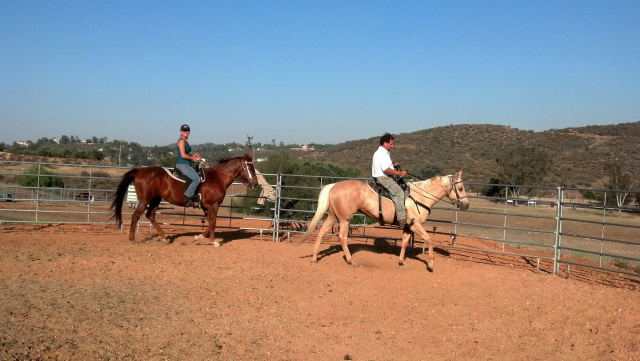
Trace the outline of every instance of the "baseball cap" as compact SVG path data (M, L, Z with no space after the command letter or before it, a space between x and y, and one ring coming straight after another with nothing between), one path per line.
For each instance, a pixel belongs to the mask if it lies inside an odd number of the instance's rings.
M190 129L189 125L185 124L184 124L180 127L180 131L190 131Z

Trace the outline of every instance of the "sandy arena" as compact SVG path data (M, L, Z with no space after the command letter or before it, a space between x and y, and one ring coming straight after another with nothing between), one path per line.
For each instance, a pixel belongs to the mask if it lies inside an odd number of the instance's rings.
M383 238L353 239L350 245L357 267L346 265L336 236L322 243L319 264L310 264L313 239L297 248L294 243L271 241L271 235L245 231L220 230L216 235L224 240L220 248L193 245L191 241L197 231L182 227L167 227L168 233L175 235L173 244L165 245L146 235L149 243L133 244L113 226L49 225L20 226L3 225L0 231L1 262L0 303L0 360L366 360L640 360L640 285L637 278L572 267L570 277L549 275L550 265L542 263L540 272L535 262L518 257L436 248L435 272L428 272L422 255L410 253L405 267L397 264L399 248ZM476 240L459 240L472 248ZM448 242L445 236L436 242Z

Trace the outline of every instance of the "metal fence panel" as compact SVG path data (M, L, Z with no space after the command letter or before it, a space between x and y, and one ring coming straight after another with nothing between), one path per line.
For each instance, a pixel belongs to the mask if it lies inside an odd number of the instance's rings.
M560 267L582 266L640 276L640 210L637 205L616 206L615 195L621 192L640 193L640 190L620 190L502 185L466 182L466 186L471 206L468 211L460 212L451 205L442 202L435 205L425 225L427 231L450 236L451 242L440 247L464 248L455 244L458 237L468 237L486 241L497 247L475 250L485 252L502 253L553 262L553 273L560 273ZM8 161L0 161L0 223L59 223L110 224L109 209L113 195L122 175L130 168L86 165ZM244 229L233 221L242 219L262 221L265 226L251 228L271 234L274 241L289 240L291 236L305 232L307 223L314 215L319 191L324 185L346 179L342 177L281 174L262 174L265 186L275 189L275 197L261 199L257 192L248 193L244 185L234 183L228 190L226 199L219 212L219 219L229 220L218 227ZM198 227L203 227L201 214L189 214L182 209L171 208L167 207L157 213L180 218L179 222L165 224ZM367 238L368 229L379 228L376 221L357 213L352 221L353 233L349 236ZM514 197L516 187L527 190L527 196ZM598 194L597 199L585 199L580 194ZM135 207L135 199L127 197L126 203L130 207ZM491 187L493 196L482 195L487 187ZM124 211L125 218L132 213Z

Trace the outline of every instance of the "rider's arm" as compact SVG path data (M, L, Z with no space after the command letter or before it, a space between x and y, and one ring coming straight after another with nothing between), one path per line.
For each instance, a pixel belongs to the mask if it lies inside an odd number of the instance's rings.
M392 175L404 177L407 175L407 171L400 171L390 168L386 168L388 169L384 170L384 173L388 175Z

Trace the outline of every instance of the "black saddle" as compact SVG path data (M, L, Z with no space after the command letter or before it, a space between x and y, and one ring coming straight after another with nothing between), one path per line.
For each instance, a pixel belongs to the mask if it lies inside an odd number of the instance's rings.
M189 188L188 187L192 181L192 180L183 174L179 169L175 168L171 169L171 174L177 178L186 182L185 188ZM200 178L200 184L204 183L205 181L205 176L204 169L199 167L200 166L196 165L196 171Z
M384 223L382 211L382 198L387 198L385 199L391 200L390 194L388 190L380 184L376 178L372 178L372 181L369 182L369 186L378 194L379 212L379 224L384 227ZM403 177L392 177L401 188L404 192L405 197L409 197L410 189L407 185ZM397 215L394 215L394 219L392 223L393 224L397 225Z
M391 200L391 197L389 191L379 183L377 179L373 178L367 184L381 197ZM410 193L410 190L405 181L404 178L393 178L405 193L405 197L408 197Z

